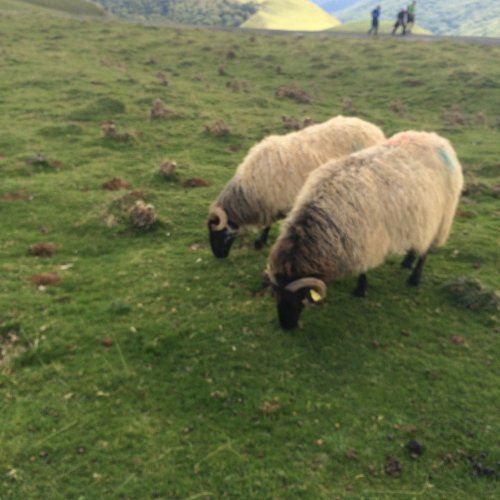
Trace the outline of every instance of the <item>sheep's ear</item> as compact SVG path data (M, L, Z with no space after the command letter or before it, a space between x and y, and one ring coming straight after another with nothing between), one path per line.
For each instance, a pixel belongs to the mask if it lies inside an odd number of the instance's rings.
M309 289L306 296L309 302L316 304L320 304L324 300L320 294L313 289Z

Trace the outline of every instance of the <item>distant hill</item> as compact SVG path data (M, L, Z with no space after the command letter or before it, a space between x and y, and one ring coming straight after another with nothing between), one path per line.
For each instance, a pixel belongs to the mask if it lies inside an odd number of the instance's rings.
M258 8L257 12L241 25L245 28L257 28L283 30L318 31L324 30L339 25L339 21L325 12L313 3L307 0L257 0Z
M161 20L184 24L212 26L292 30L323 30L338 25L339 21L309 0L95 0L109 12L119 17L152 20Z
M500 36L500 0L417 0L417 20L421 26L436 34L449 35L480 36L491 36L496 37ZM382 5L382 19L394 20L399 9L411 0L386 0L379 2L375 0L353 0L348 3L342 0L312 0L317 4L333 14L343 22L367 19L369 21L371 11L378 3Z
M103 16L104 14L103 10L93 3L86 0L23 0L19 3L27 3L42 7L78 15L99 16Z

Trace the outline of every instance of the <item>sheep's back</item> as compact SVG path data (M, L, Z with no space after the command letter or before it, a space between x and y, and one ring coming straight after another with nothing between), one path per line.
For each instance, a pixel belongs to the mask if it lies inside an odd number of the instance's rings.
M288 271L301 275L317 274L319 262L323 278L329 280L365 271L382 263L388 255L401 255L411 248L423 253L433 244L442 244L446 240L463 183L460 164L449 142L434 134L418 135L407 134L403 142L396 135L384 144L370 148L345 159L329 162L310 175L298 197L293 209L284 223L270 260L283 253L282 263L289 258Z

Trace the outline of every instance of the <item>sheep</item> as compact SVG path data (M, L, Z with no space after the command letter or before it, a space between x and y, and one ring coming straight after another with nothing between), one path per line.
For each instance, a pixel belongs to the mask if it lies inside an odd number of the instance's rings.
M238 231L251 226L263 227L262 235L255 241L255 248L260 249L266 243L271 224L277 220L284 217L292 207L295 198L310 172L328 160L340 157L383 141L385 137L383 133L377 126L357 118L338 116L323 123L310 126L302 130L281 136L272 135L266 138L252 148L209 210L208 224L211 247L215 256L219 258L227 257Z
M443 245L448 237L463 185L462 167L449 141L433 133L409 131L397 134L385 142L339 160L330 161L314 171L309 177L297 198L292 210L282 225L280 234L269 255L267 273L276 299L280 325L285 329L296 328L304 303L319 301L326 297L326 283L358 273L358 284L352 295L364 298L367 287L366 271L379 265L389 256L406 254L401 267L411 268L418 254L419 258L407 281L408 285L417 286L421 279L422 270L430 247Z

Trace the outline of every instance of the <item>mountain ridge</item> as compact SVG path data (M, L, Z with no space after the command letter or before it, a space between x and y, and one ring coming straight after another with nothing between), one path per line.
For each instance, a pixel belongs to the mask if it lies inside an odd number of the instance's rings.
M239 27L263 29L314 31L320 31L339 25L339 21L310 0L95 0L96 3L115 16L125 18L174 22L174 23L206 26Z

